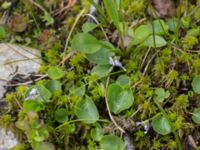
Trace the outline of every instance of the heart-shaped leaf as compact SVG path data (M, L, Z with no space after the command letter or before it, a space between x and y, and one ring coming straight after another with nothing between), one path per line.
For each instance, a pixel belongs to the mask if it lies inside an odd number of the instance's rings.
M99 119L99 114L97 109L96 106L91 98L87 96L86 99L83 99L78 102L75 107L75 113L78 118L79 119L83 121L85 123L89 123L87 124L94 123Z
M91 131L91 137L96 141L100 141L103 136L102 129L100 127L96 127L97 128L93 128Z
M170 133L171 131L171 127L169 121L162 115L161 114L157 115L157 116L153 118L152 125L152 126L154 130L155 131L160 134L162 135L166 135Z
M48 138L49 134L47 130L48 129L42 128L38 129L36 129L32 130L30 134L33 139L38 142L41 142Z
M167 43L163 37L156 35L155 36L153 35L149 36L140 46L151 47L155 47L156 48L165 46ZM155 39L155 43L154 41Z
M47 82L46 85L47 89L52 93L56 95L58 94L59 96L62 92L62 86L60 82L56 80L51 80Z
M25 102L24 100L23 106L23 110L26 112L36 112L40 111L44 109L44 105L40 102L33 100L26 100Z
M92 62L98 64L102 64L100 65L105 64L109 64L109 57L113 56L112 55L112 53L107 50L102 48L103 49L101 49L95 53L91 54L87 54L86 57L88 60Z
M125 150L125 145L122 139L116 136L112 135L107 135L105 136L101 139L100 144L101 149L106 150Z
M44 86L42 85L36 85L36 89L38 90L39 96L38 98L42 100L39 101L48 101L52 96L51 92Z
M139 26L139 27L135 29L134 33L133 42L132 44L136 45L137 44L141 43L146 39L148 38L151 33L151 28L147 25L143 25Z
M192 81L192 87L195 93L200 94L200 77L194 77Z
M55 111L55 120L60 123L63 123L68 121L68 113L66 109L62 108L58 109Z
M93 36L87 33L78 33L80 34L76 34L73 38L71 44L72 44L72 48L81 52L88 54L94 53L101 49L101 43Z
M200 108L197 108L197 110L196 108L192 114L192 119L195 123L200 124Z
M168 32L168 27L163 20L159 19L160 20L155 20L154 19L153 24L149 23L148 25L151 30L152 34L154 32L156 34L161 35L166 35ZM152 25L155 27L152 28ZM154 30L153 32L153 28L154 28Z
M156 100L158 102L162 102L167 98L171 95L170 94L169 91L166 91L162 88L156 88L155 93L154 100Z
M57 67L52 66L52 68L51 66L48 70L48 75L51 79L56 80L62 78L65 74L65 72L59 68Z
M93 75L95 75L100 78L107 76L112 70L112 66L110 65L98 65L94 67L91 72L92 72Z
M111 112L115 113L116 114L117 114L131 107L134 101L133 95L131 89L125 90L127 89L123 89L120 85L116 84L111 84L108 89L108 102Z
M86 91L86 87L84 83L83 82L79 82L78 84L77 82L77 87L72 91L76 96L80 97L84 96L84 95Z
M169 18L168 20L167 18L167 23L169 30L175 32L177 30L178 24L178 20L175 18Z
M131 85L131 81L129 77L126 75L121 75L117 78L116 83L119 84L121 86L130 86Z

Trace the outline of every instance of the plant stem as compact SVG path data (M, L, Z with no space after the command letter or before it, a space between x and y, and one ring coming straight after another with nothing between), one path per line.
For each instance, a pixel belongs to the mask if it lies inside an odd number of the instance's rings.
M85 10L84 8L78 15L76 18L76 19L72 27L66 40L65 46L64 49L64 53L65 55L68 45L69 41L71 37L73 31L76 25L83 14L84 14Z
M169 118L168 117L167 113L165 111L162 107L158 102L154 100L155 103L161 112L163 116L167 119L171 127L172 133L174 134L175 140L178 146L178 149L181 150L182 150L182 146L178 135L176 131L173 127L173 125Z

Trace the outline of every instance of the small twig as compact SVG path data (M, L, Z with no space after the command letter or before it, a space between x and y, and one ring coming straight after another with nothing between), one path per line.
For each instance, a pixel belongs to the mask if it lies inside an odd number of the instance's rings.
M72 57L76 52L75 50L71 52L66 55L59 64L59 66L62 65L60 66L64 66L64 63Z
M133 85L132 84L132 88L134 88L139 84L141 83L144 78L145 75L147 71L150 64L157 54L158 53L161 51L157 51L150 59L147 64L143 72L140 80Z
M21 110L23 108L21 104L19 102L17 98L15 97L14 99Z
M124 129L118 125L116 121L114 119L111 113L108 102L107 96L107 92L110 79L110 76L108 76L106 83L106 85L104 89L105 91L104 90L105 94L105 99L106 105L108 112L110 118L113 123L117 128L118 129L122 132L120 133L124 133L122 134L126 133Z
M200 50L184 50L180 48L176 47L173 43L173 46L172 47L177 50L183 53L200 53Z
M7 82L8 82L6 79L0 78L0 81Z
M9 48L18 54L26 58L27 59L31 59L35 62L38 63L38 61L36 61L32 58L30 58L21 52L20 52L13 46L9 44L6 44ZM31 54L33 54L28 51L24 49L22 49ZM20 48L22 48L21 46ZM17 46L17 45L16 44L16 46ZM35 54L35 56L36 56L36 55Z
M148 51L146 53L144 58L143 59L142 63L140 67L142 68L147 57L151 49L151 47L149 47Z
M66 6L57 12L53 12L54 14L52 15L56 16L60 14L68 9L74 5L76 1L74 0L69 0L68 4L66 5L68 6Z
M43 79L47 77L49 75L46 74L44 75L42 75L42 76L38 78L33 81L28 81L23 83L11 84L5 85L6 87L19 86L24 85L28 85Z
M6 65L13 64L19 62L26 61L37 60L41 60L41 58L27 58L25 59L16 60L5 62L4 65Z
M142 76L144 77L147 71L150 64L155 57L160 51L158 51L155 53L154 54L150 59L147 64L143 72Z
M143 19L137 20L131 23L130 28L132 28L136 26L141 24L146 21L146 18L141 18Z

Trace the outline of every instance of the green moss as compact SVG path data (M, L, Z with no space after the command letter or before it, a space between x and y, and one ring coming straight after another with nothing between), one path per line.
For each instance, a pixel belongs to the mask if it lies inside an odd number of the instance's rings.
M187 50L190 49L192 49L194 45L198 43L198 39L195 37L190 35L186 35L183 39L182 41L183 45L183 48Z
M21 143L14 149L28 149L35 148L43 142L51 142L57 150L80 149L84 149L93 150L100 149L99 141L94 141L90 133L92 128L101 128L103 136L110 134L120 136L119 132L110 119L105 101L106 87L106 80L109 75L109 84L114 83L120 75L125 75L129 77L131 82L130 86L134 97L134 103L130 108L120 113L113 116L117 123L124 128L130 136L136 149L178 149L177 139L172 134L161 136L151 128L147 134L144 133L144 125L136 125L137 122L147 121L151 123L153 118L162 110L154 103L155 89L162 88L170 92L169 97L159 104L164 111L171 122L173 128L178 134L182 143L187 140L188 135L193 135L195 140L198 140L198 125L192 122L191 116L194 109L200 107L199 95L194 92L191 86L192 78L200 75L200 61L198 51L190 51L199 45L199 32L197 21L199 17L199 9L190 16L185 17L185 9L188 15L197 7L188 1L187 6L185 1L181 1L177 10L179 18L175 17L174 21L179 25L180 34L177 34L170 30L167 34L161 36L166 41L166 45L160 48L152 47L147 54L148 47L141 47L141 45L128 45L128 48L120 49L119 37L114 35L116 29L112 25L113 20L107 19L107 23L101 21L103 16L99 13L95 16L102 26L108 38L106 41L114 46L106 46L101 44L101 48L112 52L118 58L120 63L126 68L126 71L118 66L113 67L111 73L105 77L100 78L96 75L92 75L91 70L97 65L86 59L86 55L78 51L63 64L62 68L65 72L64 77L57 80L62 86L62 92L55 93L51 94L49 100L38 102L45 108L37 112L25 112L24 108L25 98L25 94L33 85L40 85L46 87L44 96L49 93L46 83L52 80L47 76L47 77L30 85L25 85L12 88L7 88L12 91L7 93L5 98L7 107L1 112L0 121L0 126L11 128L18 137ZM59 65L63 58L63 51L66 40L78 13L85 7L88 13L91 6L87 0L83 0L73 5L74 6L61 15L54 16L55 24L47 27L39 14L43 15L42 11L32 5L24 8L26 1L20 2L12 14L25 14L29 18L27 30L21 33L8 31L8 35L2 40L25 44L40 49L42 53L42 58L44 62L40 68L40 74L46 74L49 67ZM135 20L139 20L146 17L147 21L141 24L143 25L152 21L146 11L149 1L145 0L124 0L122 3L122 17L119 23L124 22L130 27ZM86 124L76 116L77 102L84 99L88 96L92 98L100 116L99 120L93 124ZM50 14L54 15L54 10L60 9L60 0L57 0L48 4L42 1L38 1ZM68 121L63 123L56 121L55 116L55 111L61 108L66 109ZM81 32L81 26L87 19L85 13L79 20L72 32L72 37L77 33ZM105 35L98 26L96 30L89 32L101 42L105 41ZM74 51L71 46L71 40L70 38L67 49L67 53ZM17 79L12 82L21 83ZM99 7L104 11L103 5ZM168 26L164 18L163 21ZM140 26L139 22L136 26ZM38 96L37 92L34 96ZM32 107L39 106L37 104Z

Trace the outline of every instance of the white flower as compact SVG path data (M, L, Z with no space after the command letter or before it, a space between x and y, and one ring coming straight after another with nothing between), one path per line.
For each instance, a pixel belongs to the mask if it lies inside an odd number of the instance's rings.
M37 88L33 88L30 92L28 98L27 96L25 100L31 100L35 99L39 96Z
M151 126L151 125L147 119L146 121L136 122L136 126L139 126L140 125L144 127L144 134L147 134Z

